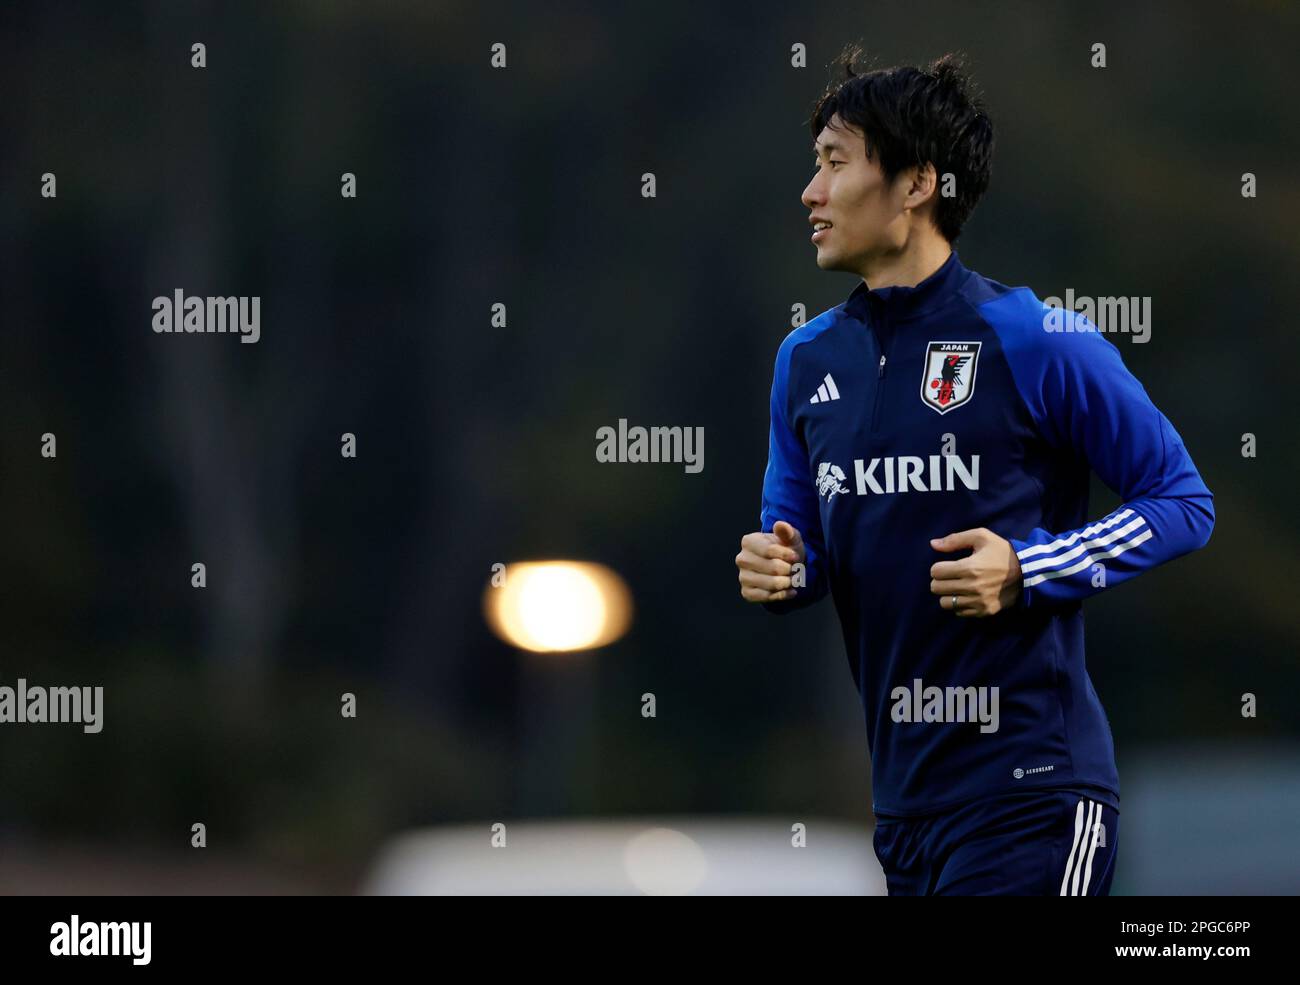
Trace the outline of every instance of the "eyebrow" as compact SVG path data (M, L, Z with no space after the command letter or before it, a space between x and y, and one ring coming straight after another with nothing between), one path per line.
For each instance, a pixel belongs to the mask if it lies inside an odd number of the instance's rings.
M826 150L828 152L832 152L836 151L845 152L846 148L839 144L833 141L827 141L821 144L814 143L813 148L815 154L822 150Z

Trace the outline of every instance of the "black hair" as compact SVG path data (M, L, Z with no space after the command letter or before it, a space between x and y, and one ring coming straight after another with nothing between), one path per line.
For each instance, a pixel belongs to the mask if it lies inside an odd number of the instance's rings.
M950 243L957 241L963 226L989 185L994 141L993 125L957 55L945 54L924 69L908 66L856 72L854 64L862 54L858 46L850 45L835 63L843 67L844 77L832 82L818 100L809 121L814 142L834 115L863 131L868 159L878 162L886 178L892 180L905 168L933 163L937 177L933 216L939 231ZM945 172L955 175L955 197L941 195Z

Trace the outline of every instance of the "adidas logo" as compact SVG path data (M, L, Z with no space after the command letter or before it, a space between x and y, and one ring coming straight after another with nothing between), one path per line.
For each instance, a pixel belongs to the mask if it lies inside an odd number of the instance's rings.
M814 395L811 398L810 403L816 404L840 399L840 395L832 376L828 373Z

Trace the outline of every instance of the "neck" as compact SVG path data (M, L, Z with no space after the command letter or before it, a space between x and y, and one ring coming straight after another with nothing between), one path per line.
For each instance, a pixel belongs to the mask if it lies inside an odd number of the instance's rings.
M859 272L870 289L875 290L896 286L914 287L939 269L952 253L950 245L942 236L934 234L910 239L901 250L872 258L865 263Z

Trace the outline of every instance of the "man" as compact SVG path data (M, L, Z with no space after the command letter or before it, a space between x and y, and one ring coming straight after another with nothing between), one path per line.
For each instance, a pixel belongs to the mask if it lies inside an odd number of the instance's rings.
M758 532L745 535L737 559L742 598L782 614L832 595L866 716L873 771L874 844L892 894L1106 895L1110 888L1118 834L1119 784L1110 727L1085 668L1081 600L1206 544L1214 523L1213 500L1176 431L1125 367L1117 348L1081 315L1046 306L1027 288L1008 288L965 268L951 247L990 180L993 129L955 59L855 75L850 54L843 80L827 90L810 120L817 162L804 195L820 269L852 272L863 279L846 301L793 331L778 348L771 397L771 431ZM1122 498L1123 506L1090 522L1087 503L1090 467Z

